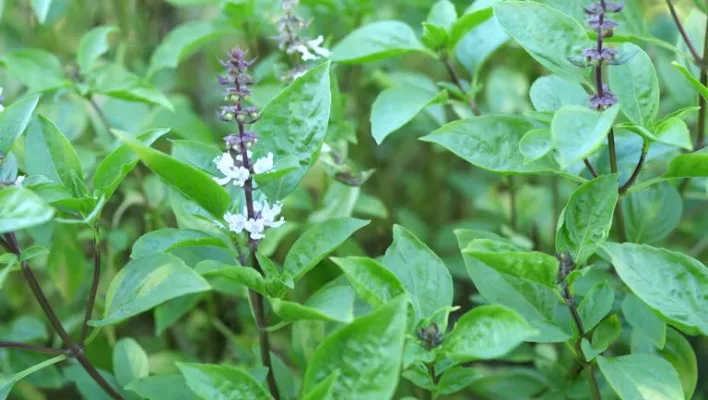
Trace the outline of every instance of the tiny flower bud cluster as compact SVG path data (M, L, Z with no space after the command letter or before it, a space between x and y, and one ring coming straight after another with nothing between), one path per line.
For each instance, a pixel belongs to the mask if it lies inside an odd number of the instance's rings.
M298 54L300 59L305 62L326 58L330 57L330 51L322 46L325 38L321 35L314 39L301 38L298 32L307 27L304 22L295 12L295 7L299 4L299 0L282 0L282 15L276 24L279 34L276 38L280 49L284 51L289 55L294 54ZM285 74L284 79L289 80L294 80L301 76L307 71L307 67L301 66L296 62L296 66Z
M223 217L228 229L235 233L248 232L249 239L254 242L264 238L265 228L275 228L281 226L284 222L283 218L276 220L282 209L281 203L276 203L271 206L267 201L259 202L253 200L253 175L262 174L272 171L274 167L274 157L272 152L254 161L251 149L258 141L258 134L245 128L259 119L257 107L245 106L244 102L251 93L252 79L247 70L254 61L247 61L243 50L235 49L228 54L229 59L220 63L227 69L227 74L219 78L219 83L225 86L226 95L225 100L228 104L221 107L219 117L222 121L234 123L238 126L238 132L228 135L224 139L226 150L212 161L223 176L213 178L220 186L232 184L243 188L246 195L246 208L240 213L227 212Z
M617 97L612 93L607 85L601 82L601 72L603 64L615 65L621 63L617 59L618 51L613 49L603 48L603 38L610 37L614 34L614 30L619 24L608 17L607 13L618 13L624 8L624 4L601 0L590 4L584 10L587 16L586 22L589 28L597 31L597 46L592 48L585 49L582 53L584 60L584 66L593 66L596 70L596 79L597 93L590 95L590 107L597 110L603 110L609 108L617 103Z

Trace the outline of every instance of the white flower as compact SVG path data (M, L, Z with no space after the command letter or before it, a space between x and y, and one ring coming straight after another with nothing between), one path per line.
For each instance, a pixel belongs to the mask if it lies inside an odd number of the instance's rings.
M324 41L324 37L321 35L314 39L307 42L308 45L318 56L326 58L330 56L330 52L327 48L321 47L321 45Z
M214 161L218 170L225 176L221 178L214 177L213 179L220 185L225 185L232 181L234 185L243 187L250 175L249 170L241 166L235 166L234 161L230 154L227 152L215 158Z
M276 219L282 210L282 203L278 202L274 203L272 207L266 202L261 203L257 202L254 202L254 212L260 212L260 218L262 219L265 226L275 228L282 226L286 222L282 217L277 222Z
M303 61L316 60L320 58L326 58L330 56L330 51L320 45L324 42L324 37L321 35L316 38L317 39L310 40L306 42L295 47L295 51L299 52Z
M273 170L274 165L273 160L273 155L270 151L267 156L259 159L254 163L253 168L255 174L259 174L269 172Z
M15 186L22 186L23 182L24 181L26 177L22 175L18 175L14 183Z
M236 233L241 233L244 229L246 221L246 217L241 214L234 214L227 212L224 216L224 220L227 222L229 230Z
M325 154L331 152L332 150L332 149L328 144L324 143L323 142L321 149L321 153Z
M296 50L301 53L301 57L303 61L307 61L314 60L320 58L315 55L311 53L307 46L303 44L296 46Z
M252 218L245 222L244 229L249 232L251 239L255 240L259 240L265 237L263 233L265 227L263 219L254 219Z

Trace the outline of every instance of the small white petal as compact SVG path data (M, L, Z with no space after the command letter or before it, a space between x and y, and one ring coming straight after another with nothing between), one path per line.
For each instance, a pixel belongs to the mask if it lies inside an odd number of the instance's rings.
M213 176L213 180L218 184L222 186L223 186L229 183L230 179L229 177L220 178L214 177Z
M22 186L23 182L24 181L26 177L22 175L18 175L14 183L15 186Z
M255 173L258 174L269 172L273 170L274 165L273 160L273 155L270 151L267 156L259 159L255 162L253 168Z

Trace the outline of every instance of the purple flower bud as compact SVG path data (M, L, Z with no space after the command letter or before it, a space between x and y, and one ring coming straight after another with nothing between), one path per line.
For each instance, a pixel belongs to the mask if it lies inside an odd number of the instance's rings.
M605 31L613 29L619 25L614 21L606 17L602 14L591 14L586 20L587 25L592 29L597 31L601 30Z
M623 10L624 6L625 6L624 2L620 3L610 2L604 2L604 8L603 6L603 2L597 2L593 3L584 8L584 12L591 15L594 14L598 15L608 13L617 13Z
M604 110L616 104L617 104L617 97L611 92L606 84L603 84L603 92L602 96L596 94L590 95L590 107L597 110Z
M607 61L613 60L617 55L618 51L614 49L604 48L599 52L594 48L588 48L583 51L581 55L587 59L596 61L600 60Z

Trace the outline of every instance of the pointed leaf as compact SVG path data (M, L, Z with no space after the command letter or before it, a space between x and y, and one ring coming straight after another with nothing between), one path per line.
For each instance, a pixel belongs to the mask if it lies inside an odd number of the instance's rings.
M672 325L691 335L701 334L708 335L708 277L708 268L698 261L684 254L653 247L628 243L621 244L607 243L602 247L607 251L618 274L624 283L647 305L658 312Z
M303 384L303 392L308 393L338 370L340 374L336 379L331 391L332 399L347 398L356 393L356 397L378 399L390 398L393 394L398 382L402 357L406 326L406 315L407 301L400 297L356 320L328 337L317 349L309 361Z
M618 198L618 175L607 175L595 179L580 186L571 196L559 219L556 237L556 253L569 252L574 262L579 265L584 263L608 237L612 223L615 208Z
M683 399L684 397L678 374L670 363L660 357L642 354L633 354L625 356L608 358L604 357L598 357L598 364L602 373L620 398L624 400L647 399Z
M180 259L168 254L156 254L143 257L129 262L112 280L106 295L105 315L103 319L91 321L91 325L98 327L112 325L148 310L168 300L188 294L206 291L210 289L209 284Z
M512 310L500 305L488 305L474 308L459 319L450 333L446 335L440 350L445 357L455 363L462 363L477 360L500 358L528 339L538 334L522 317Z

